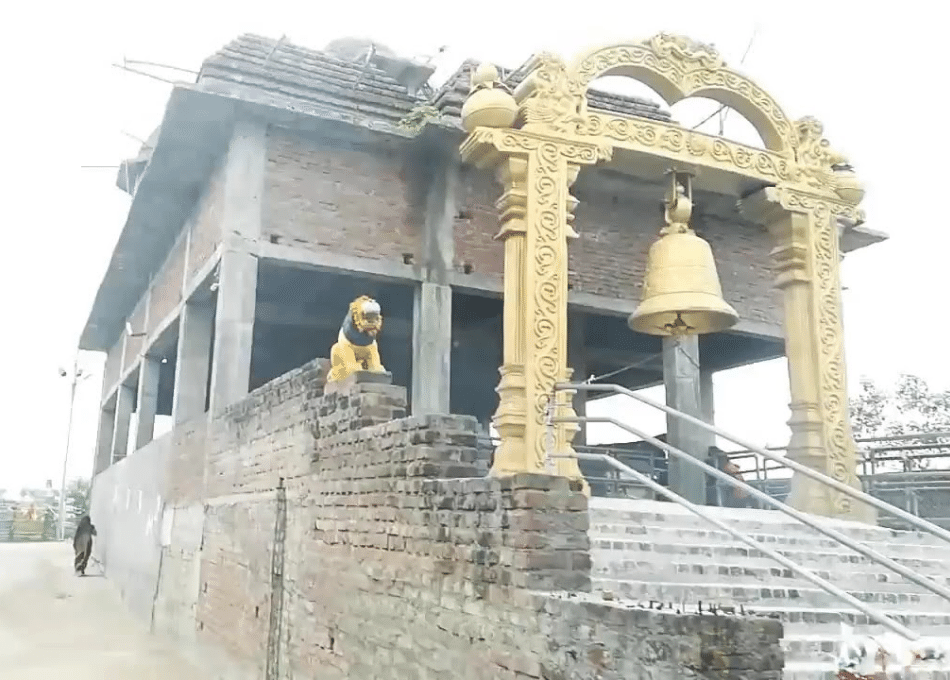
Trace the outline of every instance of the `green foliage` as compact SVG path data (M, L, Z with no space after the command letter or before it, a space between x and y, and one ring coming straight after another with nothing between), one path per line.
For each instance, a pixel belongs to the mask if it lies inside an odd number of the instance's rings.
M940 391L932 390L922 378L904 373L890 389L883 388L870 379L862 379L860 393L850 400L852 427L856 438L876 438L943 431L950 431L950 390ZM929 459L919 460L914 467L927 467ZM916 443L909 440L908 445Z
M441 117L441 112L436 107L429 105L420 105L415 107L402 119L397 123L398 127L414 132L418 132L430 121L438 121Z

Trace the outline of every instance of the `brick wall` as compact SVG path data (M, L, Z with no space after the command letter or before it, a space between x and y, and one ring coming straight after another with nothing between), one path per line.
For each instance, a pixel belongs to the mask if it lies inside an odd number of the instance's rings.
M183 505L203 500L206 496L204 475L208 442L208 421L205 414L190 421L176 426L169 435L173 441L167 487L165 493L170 503L177 505Z
M267 384L208 424L208 497L196 593L196 639L226 653L251 677L262 675L266 663L271 604L271 557L275 548L276 486L284 479L287 506L280 644L281 666L298 676L329 678L512 678L625 677L646 673L658 678L688 677L703 670L711 677L779 678L781 671L780 626L772 621L680 616L626 607L590 594L587 499L564 479L529 475L503 480L476 477L475 424L471 418L451 416L405 417L405 389L375 380L325 388L326 363L319 360ZM173 561L169 578L182 581L182 565ZM187 468L198 475L193 457Z
M503 273L503 244L492 239L499 229L498 212L494 205L501 193L501 186L495 180L492 173L476 170L470 167L464 167L460 175L457 193L457 202L459 209L454 224L455 250L455 267L460 270L466 263L472 266L474 272L496 277L500 280Z
M149 314L149 332L154 331L172 312L181 300L185 261L185 240L183 232L173 245L164 262L155 277L151 292Z
M418 254L424 197L415 197L405 177L402 159L394 153L378 148L308 137L271 127L268 136L268 153L263 212L262 239L304 248L402 262L404 253Z
M497 479L476 476L475 421L468 417L441 415L405 417L405 390L373 375L342 385L325 386L326 361L318 360L267 384L205 425L188 424L163 439L169 470L159 475L167 502L160 532L153 525L150 535L166 534L152 618L157 631L196 643L212 658L227 657L230 678L262 678L268 657L272 604L282 604L276 636L280 665L286 677L377 678L545 679L650 677L659 680L688 677L777 680L781 677L780 623L766 619L691 616L645 610L591 593L587 500L568 480L536 474ZM108 507L123 489L96 480L93 509ZM148 446L111 469L137 469ZM272 582L274 551L284 559L280 576ZM106 522L104 541L122 545ZM275 529L281 516L285 522L284 539ZM287 502L279 504L277 487L282 484Z
M224 187L221 168L219 166L211 175L204 192L197 204L191 229L187 268L187 276L190 281L208 261L221 241L222 237L223 203Z

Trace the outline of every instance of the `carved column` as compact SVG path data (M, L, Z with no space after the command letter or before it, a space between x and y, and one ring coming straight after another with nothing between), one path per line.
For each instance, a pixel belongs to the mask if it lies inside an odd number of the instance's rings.
M504 288L504 344L500 383L497 390L501 399L493 421L501 440L495 455L491 474L501 476L524 472L550 472L582 481L576 458L558 458L548 466L548 451L562 456L572 454L571 441L578 428L576 424L558 424L551 430L546 426L550 400L555 384L572 378L567 363L567 240L577 236L570 224L577 200L568 192L582 166L609 158L609 149L597 145L564 141L524 130L476 128L461 148L463 158L483 168L494 168L504 190L499 202L501 229L495 238L505 243ZM558 393L553 415L573 416L570 394Z
M856 450L850 425L841 315L840 262L837 225L838 216L855 216L858 212L854 206L820 193L791 187L768 187L743 201L743 212L767 226L776 243L771 253L776 268L776 285L783 293L786 345L791 397L789 425L792 432L787 454L794 460L857 489L861 486L856 474ZM844 516L861 521L874 521L874 514L871 508L821 483L798 474L793 477L789 504L806 512L828 516Z

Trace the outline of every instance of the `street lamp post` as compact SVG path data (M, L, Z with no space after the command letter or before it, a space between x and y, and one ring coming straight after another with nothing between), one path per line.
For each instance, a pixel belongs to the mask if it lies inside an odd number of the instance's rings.
M65 507L67 467L71 438L71 434L77 386L81 379L89 377L89 373L84 373L78 366L78 356L74 361L71 377L69 410L63 466L59 504L58 539L62 541L65 537ZM65 370L60 368L60 376L65 377L70 374Z

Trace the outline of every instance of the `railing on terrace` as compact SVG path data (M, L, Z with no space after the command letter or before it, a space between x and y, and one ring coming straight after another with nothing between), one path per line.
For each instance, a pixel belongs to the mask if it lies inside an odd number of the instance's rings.
M864 491L881 500L945 528L950 528L950 432L937 432L856 439L859 449L859 477ZM643 441L629 443L596 445L575 445L573 449L582 454L607 454L665 486L668 466L665 452ZM728 459L742 468L745 482L783 502L791 491L787 467L746 449L726 452ZM657 498L656 492L612 466L597 459L580 458L580 466L594 496L609 497ZM483 470L487 473L497 439L482 435L478 440ZM880 523L891 528L908 528L907 523L896 518L882 515ZM783 447L768 447L768 451L781 455L786 451Z

